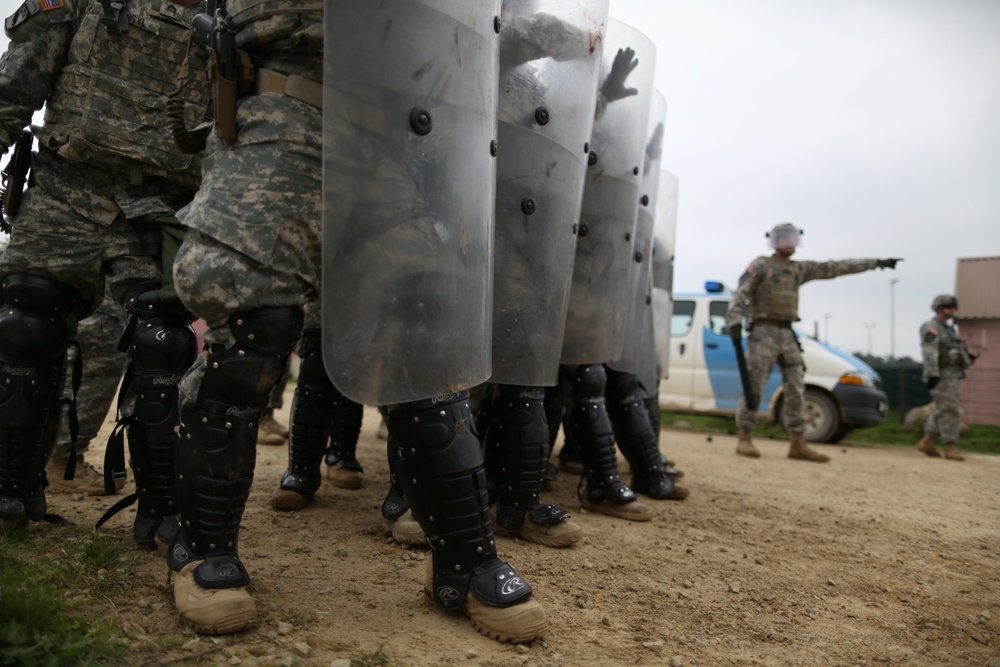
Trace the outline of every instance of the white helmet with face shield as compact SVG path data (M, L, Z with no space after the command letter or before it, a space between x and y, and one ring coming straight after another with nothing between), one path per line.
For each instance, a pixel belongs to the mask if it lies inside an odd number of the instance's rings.
M770 245L773 249L786 248L796 248L803 232L790 223L782 223L775 226L768 232L765 235L769 240Z

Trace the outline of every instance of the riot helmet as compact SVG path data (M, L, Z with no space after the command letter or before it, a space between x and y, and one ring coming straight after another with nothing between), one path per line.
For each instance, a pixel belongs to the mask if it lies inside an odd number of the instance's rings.
M790 223L782 223L775 226L768 232L764 235L769 239L770 246L774 249L785 248L794 248L798 246L800 237L803 232Z
M949 294L938 294L933 300L931 306L932 310L949 307L957 309L958 307L958 302L956 296Z

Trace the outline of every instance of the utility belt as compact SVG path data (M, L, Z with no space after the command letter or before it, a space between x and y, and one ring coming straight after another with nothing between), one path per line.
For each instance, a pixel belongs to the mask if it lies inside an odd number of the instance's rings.
M761 325L774 326L774 327L790 329L792 328L792 322L790 321L771 319L763 318L765 319L753 319L753 326Z
M323 109L323 91L322 84L302 76L294 74L287 75L265 68L257 68L253 88L254 94L282 94L307 104L318 109Z

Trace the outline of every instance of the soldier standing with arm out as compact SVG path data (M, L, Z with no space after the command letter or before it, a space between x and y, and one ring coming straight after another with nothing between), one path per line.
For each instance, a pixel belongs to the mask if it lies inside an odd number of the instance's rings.
M34 185L24 192L18 211L7 213L14 229L0 265L0 381L5 390L0 398L0 531L46 518L44 467L54 444L67 349L79 321L95 310L103 300L106 276L116 300L123 303L134 321L123 340L129 351L129 391L123 406L130 416L128 436L139 504L132 535L139 545L166 544L176 529L173 463L177 423L176 384L197 353L189 315L173 296L162 266L171 264L170 240L183 232L174 213L190 200L199 183L200 160L178 149L167 131L166 103L186 54L191 13L172 5L137 0L103 5L97 0L26 0L3 24L11 42L0 60L0 146L9 147L37 109L45 105L45 126L32 128L40 148L31 161ZM190 124L204 120L209 106L208 90L195 83L183 92Z
M941 457L934 444L935 439L943 444L944 458L961 462L965 458L957 449L960 427L960 382L965 376L965 371L974 361L950 320L955 316L958 308L957 298L950 294L942 294L935 297L931 305L936 315L921 326L920 331L923 366L923 379L931 393L933 400L933 409L925 425L925 434L918 444L918 449L929 457Z
M803 413L804 400L803 363L797 338L791 324L798 320L798 288L809 280L824 279L881 268L894 268L899 259L852 259L822 262L792 260L801 232L789 222L774 226L768 235L774 255L758 257L747 267L731 300L727 314L727 323L734 345L741 345L744 316L750 320L747 362L751 387L756 396L760 396L775 363L779 364L783 381L784 427L790 438L789 458L820 462L829 462L829 457L814 450L805 445ZM750 439L757 417L756 410L748 410L745 395L740 402L736 418L739 434L736 454L753 458L761 456Z

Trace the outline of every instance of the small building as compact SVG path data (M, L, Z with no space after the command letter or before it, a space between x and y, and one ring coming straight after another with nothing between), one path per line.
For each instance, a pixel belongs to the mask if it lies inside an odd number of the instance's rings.
M1000 257L961 258L957 260L955 291L959 306L956 321L961 339L965 340L971 353L979 356L967 373L967 378L962 384L962 405L965 421L970 424L1000 426Z

